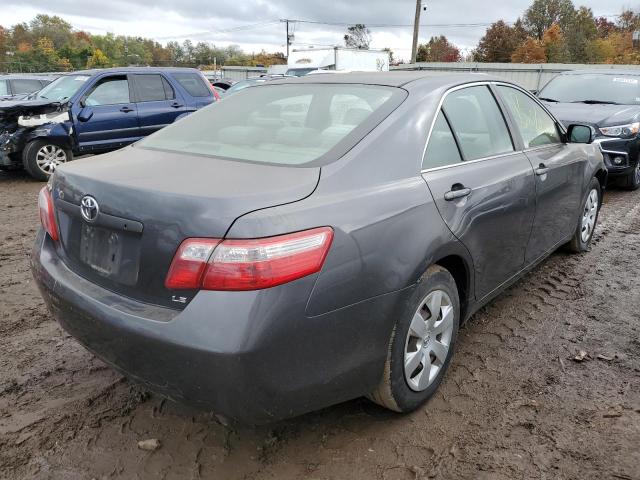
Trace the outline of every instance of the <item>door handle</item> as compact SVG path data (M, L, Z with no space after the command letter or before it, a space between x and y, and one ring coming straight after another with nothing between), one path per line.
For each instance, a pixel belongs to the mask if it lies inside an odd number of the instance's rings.
M548 173L549 169L544 163L540 163L538 168L536 169L535 170L535 174L539 176L546 175L544 174Z
M121 112L128 113L133 111L135 110L127 106L125 106L120 109Z
M457 183L452 186L452 190L445 193L444 197L446 201L450 201L465 197L471 194L472 190L459 183Z
M183 107L183 105L178 103L179 102L175 102L171 104L171 107L175 108L179 108Z

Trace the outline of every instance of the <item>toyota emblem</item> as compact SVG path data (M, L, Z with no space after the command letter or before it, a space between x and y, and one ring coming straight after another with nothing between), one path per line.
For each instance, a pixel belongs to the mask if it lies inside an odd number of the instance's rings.
M82 217L88 222L94 222L97 218L99 214L99 207L97 201L91 196L86 196L82 197L80 208Z

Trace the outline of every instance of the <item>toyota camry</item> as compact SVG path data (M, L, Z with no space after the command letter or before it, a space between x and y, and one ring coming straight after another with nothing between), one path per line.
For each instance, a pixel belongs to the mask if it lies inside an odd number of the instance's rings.
M390 410L407 413L421 406L436 391L452 359L459 327L476 311L561 245L574 252L586 252L594 233L607 174L601 151L591 143L595 134L589 125L561 125L537 99L519 86L489 77L469 74L426 76L418 71L287 78L252 87L204 109L122 150L62 165L38 196L42 225L32 253L32 270L46 303L63 328L91 352L132 379L169 398L209 409L230 418L251 423L271 422L365 395Z

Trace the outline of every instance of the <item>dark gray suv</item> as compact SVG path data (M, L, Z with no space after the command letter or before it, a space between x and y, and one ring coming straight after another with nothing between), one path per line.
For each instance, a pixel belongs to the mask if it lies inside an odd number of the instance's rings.
M451 360L459 326L473 313L561 245L580 253L588 248L597 220L607 173L600 150L590 144L594 133L588 126L572 125L565 130L533 96L514 84L475 75L425 76L419 73L371 73L285 79L249 88L202 110L123 150L61 166L39 196L41 228L32 255L32 271L49 308L67 331L107 363L169 398L195 404L245 422L260 423L289 417L363 395L400 413L416 409L435 392Z

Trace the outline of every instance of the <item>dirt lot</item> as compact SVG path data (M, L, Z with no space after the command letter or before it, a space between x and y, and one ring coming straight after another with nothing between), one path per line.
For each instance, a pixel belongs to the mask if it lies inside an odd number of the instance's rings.
M224 426L211 414L193 411L152 396L123 379L82 348L53 322L38 294L28 269L28 257L38 222L35 199L41 185L15 173L0 176L0 478L72 479L158 479L411 479L436 478L511 479L640 479L640 294L637 287L640 262L640 192L609 191L591 252L576 257L559 252L474 317L461 332L456 358L440 390L428 405L408 417L389 413L361 399L278 424L254 429ZM137 441L158 438L162 447L152 452L137 449ZM573 358L582 350L589 354L581 363Z

